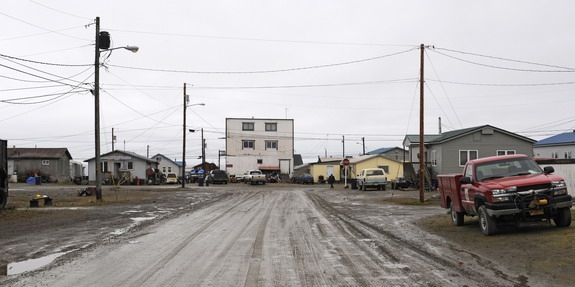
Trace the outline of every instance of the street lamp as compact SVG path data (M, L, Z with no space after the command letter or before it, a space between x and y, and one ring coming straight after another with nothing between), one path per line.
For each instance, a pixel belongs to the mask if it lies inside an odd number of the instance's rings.
M181 187L185 189L185 176L186 160L185 156L186 146L186 123L187 107L194 106L199 106L197 105L205 106L205 103L197 103L188 105L189 99L189 97L186 92L186 83L184 83L183 112L183 138L182 159L182 169L181 173L182 183ZM190 130L190 132L194 132L196 130Z
M100 18L96 16L95 23L96 27L95 48L95 58L94 91L93 91L95 103L95 167L96 189L96 200L102 200L101 174L100 133L100 124L99 101L99 79L100 57L100 50L102 46L100 40ZM130 51L134 53L138 51L140 47L134 46L130 46L111 48L107 45L101 50L108 51L119 49L125 49Z

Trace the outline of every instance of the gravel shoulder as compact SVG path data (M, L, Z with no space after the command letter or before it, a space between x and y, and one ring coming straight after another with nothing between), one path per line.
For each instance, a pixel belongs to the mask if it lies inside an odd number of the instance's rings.
M144 232L148 226L179 215L206 207L230 195L234 189L247 187L240 184L232 184L215 188L189 186L184 189L174 186L123 186L119 188L104 186L104 202L97 202L94 197L78 197L77 192L82 186L47 185L35 186L16 184L11 186L10 208L0 211L0 261L7 264L58 253L68 253L59 260L75 256L77 250L85 251L113 241L129 232ZM495 236L488 237L481 234L476 218L466 218L466 225L459 227L452 226L448 215L440 208L434 192L425 193L426 203L418 203L419 191L372 191L364 192L337 187L333 190L317 185L312 190L320 189L323 198L338 198L334 202L342 208L356 207L365 204L382 207L375 213L372 209L361 216L367 222L380 220L388 210L405 213L408 217L422 209L426 209L427 215L415 217L413 224L441 239L444 244L441 248L448 248L486 266L495 263L519 274L524 274L526 278L513 278L517 286L540 286L545 283L549 286L570 286L575 279L575 248L572 243L575 238L574 228L556 228L553 224L507 229ZM53 198L53 205L36 208L28 208L28 201L37 194L47 195ZM0 285L9 283L15 276L0 277ZM268 184L265 188L289 188L289 184L285 186ZM466 266L470 262L458 262Z

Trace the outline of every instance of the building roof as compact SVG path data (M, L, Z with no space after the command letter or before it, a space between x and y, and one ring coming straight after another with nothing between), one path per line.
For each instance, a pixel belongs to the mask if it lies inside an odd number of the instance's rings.
M535 147L539 146L556 145L571 145L575 144L575 131L571 132L568 132L555 135L548 138L543 139L534 143Z
M479 126L456 130L445 132L441 134L435 135L424 135L424 143L429 144L438 144L471 134L472 133L486 129L492 129L497 131L508 135L514 137L530 142L534 143L535 140L522 136L518 134L507 131L490 125L483 125ZM419 135L407 135L404 141L408 141L412 144L419 143Z
M55 159L59 159L65 156L69 157L69 159L73 159L67 148L8 148L7 155L7 159L34 159L41 158L46 159L50 158Z
M160 159L162 160L164 159L169 161L173 163L174 164L179 167L183 166L183 162L181 161L177 161L173 160L170 158L162 154L159 153L149 158L154 159L159 163L161 161L158 161L158 157L162 158Z
M383 147L385 148L381 148L370 151L366 153L366 154L370 155L386 153L390 151L392 151L396 149L403 150L402 148L398 147Z
M121 154L125 155L131 158L136 158L146 162L149 162L156 163L157 161L153 159L150 159L144 156L137 154L133 152L117 150L116 150L101 155L101 160L106 160L106 158L117 160L119 160L121 156ZM84 160L84 162L88 162L96 159L94 157L89 159Z

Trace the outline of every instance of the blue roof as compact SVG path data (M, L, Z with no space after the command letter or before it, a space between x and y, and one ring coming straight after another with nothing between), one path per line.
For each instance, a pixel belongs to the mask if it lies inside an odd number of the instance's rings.
M550 145L571 144L575 143L575 132L568 132L564 133L549 137L539 141L534 144L534 146Z

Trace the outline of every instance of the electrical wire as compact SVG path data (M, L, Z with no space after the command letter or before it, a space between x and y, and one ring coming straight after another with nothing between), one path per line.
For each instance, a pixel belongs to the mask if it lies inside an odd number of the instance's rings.
M54 66L69 67L85 67L89 66L92 67L95 65L91 64L67 64L53 63L37 61L26 59L16 57L3 54L0 54L0 57L21 61L38 64Z
M563 67L559 67L557 68L565 69L569 69L567 70L549 70L527 69L523 69L515 68L485 64L473 61L467 60L450 55L440 52L436 50L431 50L438 54L457 60L467 63L485 67L497 69L514 71L525 72L549 73L570 73L575 72L575 69ZM530 63L528 62L523 62L526 63ZM547 66L551 66L549 65L544 65Z
M125 66L119 65L115 65L109 64L109 66L120 68L136 70L152 71L159 72L181 73L198 74L250 74L271 73L275 73L297 71L303 70L325 68L338 66L345 65L355 64L370 61L376 60L384 58L398 55L412 51L418 48L412 48L407 50L380 56L357 60L338 63L319 65L312 66L291 68L283 69L269 70L251 71L197 71L175 70L164 69L146 68Z

